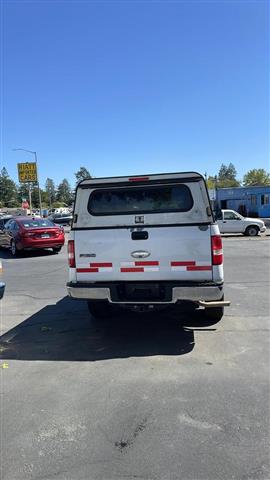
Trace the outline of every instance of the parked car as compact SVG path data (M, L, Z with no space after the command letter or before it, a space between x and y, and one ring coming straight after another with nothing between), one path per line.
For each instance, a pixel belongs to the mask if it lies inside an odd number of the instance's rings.
M50 221L56 224L66 225L70 225L72 222L73 217L72 214L68 213L57 213L50 215L48 218Z
M0 217L0 230L3 229L6 224L10 219L15 218L11 215L4 215Z
M29 215L34 217L37 218L41 218L40 211L41 210L33 210Z
M233 210L223 209L216 213L216 219L221 233L241 233L248 236L255 236L266 231L266 227L263 221L256 218L252 218L244 217L237 212Z
M54 253L58 253L65 242L65 236L63 228L57 226L47 219L35 218L19 216L21 217L14 217L8 221L0 231L0 247L2 247L10 249L13 256L22 251L23 250L52 248Z
M217 322L222 316L224 307L231 303L224 300L223 281L223 261L222 242L217 224L215 223L204 178L200 174L192 172L160 174L126 177L85 179L77 186L73 221L68 244L69 272L68 293L73 298L87 300L90 313L96 318L112 314L112 308L119 307L141 312L164 308L178 309L186 305L192 308L203 307L205 317Z
M54 214L59 214L63 213L68 214L73 210L68 207L59 207L57 208L53 208L48 211L48 215L50 216Z

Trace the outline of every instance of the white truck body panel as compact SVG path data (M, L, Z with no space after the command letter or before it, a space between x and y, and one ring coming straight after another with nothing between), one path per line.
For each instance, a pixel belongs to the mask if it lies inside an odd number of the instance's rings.
M118 229L110 233L106 230L92 230L89 235L89 231L80 231L76 232L75 252L78 281L157 280L198 280L203 279L212 280L212 268L210 244L210 228L203 231L196 227L164 227L147 229L150 237L146 240L131 240L131 229ZM150 254L145 258L134 258L131 253L142 251ZM80 256L85 254L94 254L95 258Z
M170 281L173 293L170 302L177 302L179 294L185 299L217 300L222 298L223 265L213 265L211 243L211 237L219 234L218 226L214 222L204 179L197 173L190 172L175 174L147 175L140 177L123 177L85 180L80 183L77 189L72 230L69 239L74 242L74 249L76 266L69 269L69 278L68 291L73 298L102 299L113 301L110 289L112 285L122 285L144 282L159 285ZM158 211L140 211L140 202L132 204L129 198L129 194L139 198L151 189L155 192L165 187L166 192L173 188L178 189L179 185L192 196L192 204L184 211L162 210L163 204ZM134 211L107 213L102 201L104 195L108 205L119 200L119 190L121 195L125 195ZM193 285L202 285L203 289L199 290L190 297ZM101 205L106 213L98 213L92 205ZM125 303L129 303L128 298Z

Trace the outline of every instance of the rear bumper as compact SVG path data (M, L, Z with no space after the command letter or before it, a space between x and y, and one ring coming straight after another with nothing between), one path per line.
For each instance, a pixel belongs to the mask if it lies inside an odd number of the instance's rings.
M75 283L70 282L66 284L69 296L75 299L81 299L97 301L98 300L106 300L111 303L124 304L173 304L179 301L188 301L198 303L201 301L212 302L223 300L223 284L198 284L186 285L181 284L177 285L174 283L167 282L166 288L171 292L169 297L168 297L163 300L149 299L146 300L132 299L133 300L117 298L114 292L117 285L113 284L95 285L97 284Z
M66 241L62 238L58 239L46 239L46 241L22 241L17 244L18 249L25 249L23 250L32 249L38 249L49 248L62 247Z

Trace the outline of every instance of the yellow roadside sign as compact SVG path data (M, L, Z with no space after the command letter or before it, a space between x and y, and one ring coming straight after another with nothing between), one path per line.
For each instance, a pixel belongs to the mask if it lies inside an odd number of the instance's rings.
M35 162L19 163L17 164L18 170L18 178L20 183L29 182L37 182L37 166Z

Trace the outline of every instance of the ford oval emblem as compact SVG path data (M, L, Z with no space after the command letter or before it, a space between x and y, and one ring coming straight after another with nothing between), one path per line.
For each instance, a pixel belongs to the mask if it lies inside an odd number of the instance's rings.
M137 250L139 251L135 251L131 253L131 256L135 258L146 258L150 256L150 252L141 250Z

